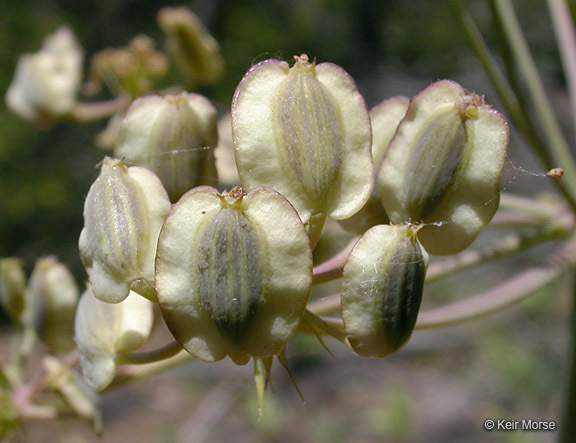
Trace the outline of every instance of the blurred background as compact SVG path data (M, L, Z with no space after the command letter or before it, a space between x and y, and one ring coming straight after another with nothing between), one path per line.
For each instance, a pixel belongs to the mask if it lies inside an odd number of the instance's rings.
M333 355L328 354L314 338L296 337L288 347L290 366L306 401L302 402L282 367L274 368L272 377L275 393L267 393L262 419L256 421L256 404L251 365L239 368L227 362L210 365L192 363L155 377L102 395L105 424L104 441L348 442L353 441L553 441L554 433L487 433L482 426L486 418L559 420L568 318L567 282L561 281L518 306L478 322L436 331L415 333L408 347L383 361L360 359L338 343L327 341ZM233 91L245 72L256 62L273 57L291 61L293 55L302 53L343 66L356 80L370 107L393 95L411 96L433 81L447 77L482 95L498 109L498 101L468 45L467 39L444 1L431 0L271 0L267 1L198 0L183 3L197 14L220 43L227 70L222 83L199 91L211 98L222 115L228 114ZM83 125L60 123L45 131L36 130L9 113L4 104L0 107L0 257L17 256L24 259L29 271L38 257L55 254L72 270L80 284L86 277L78 256L77 240L82 227L83 200L98 171L94 167L106 153L94 146L94 137L105 128L106 121ZM159 8L177 4L150 0L31 0L16 2L0 1L0 94L2 98L11 81L19 54L40 50L43 38L65 24L72 28L85 50L87 72L91 55L104 48L125 46L136 34L148 34L163 49L163 35L155 21ZM545 1L519 2L517 11L558 114L568 113L561 67ZM427 288L424 308L476 294L539 258L547 247L462 274ZM553 191L546 179L535 175L544 172L513 133L501 189L529 195ZM55 422L29 425L26 429L27 440L98 441L86 424L73 417ZM469 1L469 5L489 43L493 38L488 7L484 1ZM180 80L176 71L162 80L156 87L167 87ZM8 323L2 316L3 331L0 353L5 352ZM490 236L490 231L479 238L480 243ZM337 284L325 290L338 292Z

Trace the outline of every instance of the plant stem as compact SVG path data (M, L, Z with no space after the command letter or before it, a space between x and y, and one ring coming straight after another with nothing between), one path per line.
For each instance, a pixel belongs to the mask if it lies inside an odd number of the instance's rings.
M352 250L360 237L355 237L350 241L346 247L333 257L317 266L313 269L313 284L315 285L331 281L340 278L342 275L343 269Z
M550 201L542 201L513 194L507 193L502 193L499 208L501 210L507 209L519 212L524 213L542 221L556 220L559 214L567 211L568 208L562 203Z
M88 103L77 103L76 107L71 111L70 117L74 122L81 123L87 123L104 119L109 117L113 114L122 110L128 106L130 102L129 97L121 95L116 98L108 101Z
M576 211L576 166L567 142L562 133L550 103L546 95L533 59L523 35L510 0L493 0L496 12L499 16L511 48L513 56L519 67L519 71L524 77L529 95L534 106L534 110L540 121L553 159L558 164L554 165L563 168L565 173L564 178L556 182L560 187L572 208Z
M115 380L111 383L110 387L114 387L134 381L146 378L153 375L157 374L176 367L193 360L192 356L186 352L181 352L168 359L142 366L123 366L118 368Z
M523 272L484 293L474 296L462 301L421 312L418 318L415 329L425 329L451 326L477 319L496 312L519 302L532 295L537 290L553 282L565 272L565 267L533 267Z
M174 341L158 349L152 351L137 353L131 353L119 355L117 359L117 364L133 364L135 365L153 363L168 359L176 355L183 349L181 345L175 341Z
M572 304L571 323L568 354L569 358L567 368L566 391L563 408L563 414L561 419L559 436L558 441L562 443L571 443L576 441L576 350L576 277L572 279Z
M560 251L554 255L551 261L528 269L493 288L483 293L458 302L421 312L418 318L415 329L426 329L450 326L470 321L485 316L517 303L530 296L537 290L551 283L562 275L567 269L576 265L576 236L566 241ZM332 296L320 305L312 304L307 308L316 315L325 315L329 312L333 312L339 306L339 296ZM341 320L321 318L335 329Z
M485 262L498 258L511 255L522 251L539 244L561 238L561 233L554 231L544 231L540 230L535 233L529 233L523 234L513 233L484 248L467 251L457 255L446 258L430 264L426 276L426 283L433 282L450 275L468 269ZM568 231L562 234L567 235Z
M574 23L571 18L569 8L565 1L561 0L548 0L548 3L554 25L554 29L560 52L564 69L571 106L573 121L576 119L576 33L574 27Z
M547 168L550 169L555 166L545 144L535 129L516 94L497 63L469 12L462 5L460 0L452 0L452 3L459 17L461 23L471 45L504 106L507 110L514 124L533 147Z
M467 251L431 264L428 269L425 283L429 283L494 259L515 254L536 245L549 241L566 237L573 228L574 221L571 216L569 222L558 217L558 226L541 228L537 232L521 235L514 233L504 239L500 239L495 243L481 249ZM316 315L332 315L340 310L340 293L328 297L314 301L308 305L308 309ZM320 275L329 275L335 278L341 277L341 268L326 267L332 271ZM336 257L325 263L329 264L333 259L337 262ZM344 249L340 254L347 256ZM334 277L339 271L338 277Z

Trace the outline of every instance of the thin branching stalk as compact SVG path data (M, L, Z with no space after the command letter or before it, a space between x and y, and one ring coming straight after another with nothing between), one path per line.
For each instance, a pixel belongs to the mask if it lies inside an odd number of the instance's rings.
M559 437L558 441L562 443L571 443L576 441L576 351L576 277L572 279L572 316L568 354L569 358L567 367L566 392L564 400L563 411Z
M117 371L116 376L109 388L112 388L138 380L144 379L156 374L161 373L179 366L195 359L187 352L181 352L170 358L150 364L133 366L134 365L119 367Z
M561 0L548 0L549 6L560 53L562 60L572 112L573 121L576 121L576 33L574 27L574 22L571 20L569 8L565 1ZM576 125L572 127L576 132Z
M340 252L328 260L314 267L313 274L313 284L315 285L335 280L342 276L343 269L352 250L360 237L354 237Z
M460 21L471 45L473 50L485 71L515 126L526 139L531 144L546 167L550 169L555 166L544 142L535 130L530 118L521 104L519 99L515 92L500 68L498 63L490 51L475 22L470 14L461 3L461 0L452 0L452 4L457 12Z
M524 78L528 93L533 104L534 110L542 126L548 146L557 167L562 167L565 173L564 178L558 182L573 209L576 210L576 166L567 142L561 130L551 105L547 97L532 56L523 35L514 10L509 0L492 0L502 23L508 40L512 49L512 54Z
M129 105L130 101L128 97L124 95L121 95L116 98L105 102L83 103L77 103L69 116L72 121L79 123L87 123L104 119L109 117L115 113L123 110Z
M464 300L420 312L414 329L417 330L441 328L458 325L482 318L516 304L528 298L538 290L552 283L560 277L566 270L566 266L542 266L530 268L490 290ZM333 318L321 317L322 321L335 329L344 330L341 318ZM323 335L331 335L324 331ZM568 439L563 441L571 441L575 439Z
M182 346L175 341L174 341L162 347L152 351L137 353L133 353L123 354L117 357L117 363L120 364L136 364L134 365L152 363L168 359L182 351Z
M426 283L430 283L495 259L516 254L529 248L550 241L566 238L573 229L574 220L571 213L569 217L561 218L556 218L556 223L552 226L547 226L540 224L540 228L534 232L520 233L512 233L507 237L498 239L496 243L478 249L465 251L457 255L442 259L430 265L426 277ZM340 293L311 302L307 308L316 315L332 315L338 312L340 308ZM329 274L333 279L340 277L345 263L344 255L346 259L349 254L345 254L346 249L339 253L343 256L339 260L344 260L339 267L326 267L331 270ZM330 259L326 264L331 263Z
M559 232L551 231L528 232L524 234L518 233L513 233L484 248L469 250L457 255L448 257L437 262L431 263L427 272L426 279L426 283L434 282L458 272L466 270L495 259L516 254L537 245L560 238Z

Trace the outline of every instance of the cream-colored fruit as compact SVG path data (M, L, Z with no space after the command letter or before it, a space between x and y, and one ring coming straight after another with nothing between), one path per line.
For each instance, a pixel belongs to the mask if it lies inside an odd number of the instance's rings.
M104 389L112 382L116 369L116 356L121 353L136 350L145 343L151 332L153 321L153 307L152 303L132 291L125 300L115 304L103 302L95 297L92 291L89 287L81 298L75 320L75 339L80 352L83 377L90 388L99 391Z
M441 255L457 253L467 247L491 220L498 206L500 177L506 154L509 136L508 126L503 116L485 104L482 97L466 93L457 83L444 80L430 85L414 97L386 153L378 175L380 196L387 214L393 223L427 223L419 232L419 239L430 254Z
M199 187L185 194L173 208L162 230L159 241L156 268L156 285L160 306L167 325L179 343L194 357L204 361L218 361L229 355L236 363L244 364L252 357L267 357L278 354L295 331L304 312L311 286L312 268L311 250L304 227L293 208L281 195L270 189L256 188L246 195L238 188L221 195L215 188Z
M384 357L396 351L407 342L410 337L416 321L421 301L427 264L427 259L416 239L418 227L397 225L379 225L368 230L355 246L344 268L342 287L342 315L348 339L357 354L364 357Z
M307 56L301 55L291 69L285 61L267 60L253 67L237 87L232 106L233 137L238 170L243 186L249 189L259 186L271 187L286 197L296 208L303 222L307 223L313 214L323 213L335 219L345 219L357 212L367 200L373 188L373 168L370 150L371 142L370 121L364 100L351 77L341 67L328 63L310 63Z
M99 176L88 192L84 208L84 216L85 226L81 233L79 243L80 255L89 275L94 295L105 302L117 303L125 299L131 289L150 299L155 301L154 280L154 262L158 237L163 223L171 208L170 201L160 181L153 172L141 167L126 167L121 160L116 160L106 157Z
M122 122L119 136L114 153L117 158L124 158L127 164L145 167L155 173L162 182L171 199L174 203L187 191L202 184L213 184L218 181L215 167L214 150L218 141L216 110L209 100L198 94L182 94L163 97L153 95L140 98L130 106Z

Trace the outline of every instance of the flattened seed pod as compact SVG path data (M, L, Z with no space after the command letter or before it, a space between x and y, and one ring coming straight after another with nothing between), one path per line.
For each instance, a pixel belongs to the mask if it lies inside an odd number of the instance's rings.
M387 214L394 223L436 223L441 226L424 226L419 233L419 239L429 253L438 255L453 254L467 247L490 221L499 205L499 182L508 144L509 132L507 123L502 115L485 104L482 97L466 93L457 83L445 80L432 84L414 97L387 151L378 176L380 195Z
M80 300L75 320L75 339L80 352L80 361L84 379L91 389L100 391L107 387L112 381L116 371L116 354L136 350L146 342L151 332L153 321L153 304L132 291L122 303L113 304L100 301L93 294L91 288L87 288Z
M372 154L375 170L378 171L382 163L385 154L394 136L401 121L405 115L409 105L410 100L406 97L402 96L397 96L385 100L370 110L370 117L372 124L373 137L372 148Z
M178 95L171 95L164 97L153 95L143 97L135 101L129 108L122 122L119 137L114 153L117 158L125 158L127 163L148 168L160 178L173 202L177 201L185 192L196 186L218 182L213 151L218 142L216 110L208 99L198 94L183 93Z
M351 77L341 67L328 63L309 63L307 56L301 55L291 69L285 61L267 60L253 67L245 76L236 89L232 107L233 136L237 166L243 186L249 189L258 186L271 187L283 194L295 207L305 224L313 214L323 213L337 220L348 218L358 211L368 199L373 186L373 166L370 152L371 138L370 121L364 100Z
M342 305L342 315L350 343L357 354L364 357L384 357L396 351L408 341L415 325L421 301L427 264L427 259L416 239L417 228L410 226L400 226L380 225L369 229L359 241L350 255L343 274Z
M117 303L125 299L132 290L154 301L156 296L154 289L154 261L158 236L163 223L170 210L170 201L160 181L153 172L141 167L126 167L121 160L116 160L105 157L99 177L90 189L85 202L84 211L85 226L81 233L79 243L80 256L89 275L94 295L101 300L110 303Z
M403 96L399 96L385 100L370 111L370 117L372 124L373 141L372 144L372 155L375 171L379 170L384 156L401 120L404 116L408 107L409 99ZM340 220L339 223L346 230L361 235L373 226L381 224L388 224L390 221L383 207L379 196L377 187L375 187L368 200L361 210L348 219Z
M33 328L44 343L54 351L69 351L74 348L73 335L73 327L74 317L78 301L78 288L72 275L65 265L61 263L53 256L38 259L28 282L25 295L25 307L22 316L24 323Z
M204 361L217 361L229 356L238 364L244 364L252 357L268 357L278 354L297 327L304 312L311 286L312 264L310 245L304 227L295 211L285 198L271 189L257 188L244 196L240 187L222 195L212 187L199 187L187 192L173 208L164 225L159 240L156 267L156 285L160 306L167 325L179 343L194 357Z

